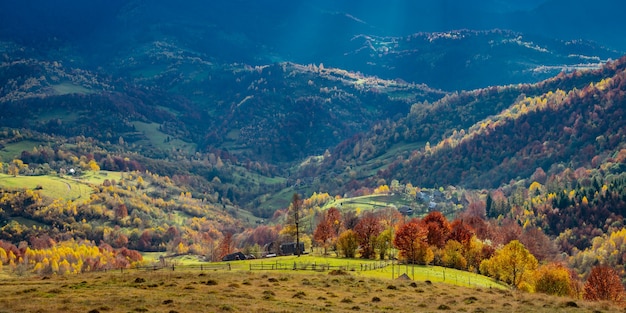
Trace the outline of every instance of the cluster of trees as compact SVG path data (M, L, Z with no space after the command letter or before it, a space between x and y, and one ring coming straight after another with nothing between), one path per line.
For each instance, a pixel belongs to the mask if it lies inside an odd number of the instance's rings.
M409 182L424 186L447 185L461 185L480 188L497 187L519 177L529 177L538 166L547 170L551 165L572 161L573 168L603 161L609 155L618 151L625 127L621 105L626 94L626 57L595 71L577 72L557 77L538 84L503 87L494 87L450 95L432 104L427 102L415 104L406 118L381 122L366 134L350 138L337 145L321 165L306 168L302 175L321 176L327 173L338 173L320 184L322 190L337 190L340 194L364 186L380 185L379 180ZM396 153L383 165L377 161L392 149L405 151ZM354 175L346 171L347 166L359 169ZM372 178L368 171L379 171ZM407 149L394 149L400 145Z
M27 272L32 272L40 275L63 274L75 274L84 272L113 269L127 268L141 264L143 259L140 253L125 248L115 249L104 243L97 247L93 242L72 240L60 242L56 242L48 236L33 238L31 246L22 244L18 247L8 242L0 240L0 266L7 266L11 270L19 274L23 274Z
M602 300L619 301L624 295L619 271L611 266L594 266L582 277L588 277L584 285L580 280L579 274L552 255L542 254L541 239L535 241L536 231L524 231L517 223L501 222L499 228L496 221L477 221L467 214L462 214L463 218L473 221L468 224L459 219L449 222L439 211L432 212L421 219L407 219L392 209L364 213L351 221L355 216L349 213L343 215L337 208L330 208L324 214L313 234L314 241L324 249L325 254L329 247L345 257L378 258L394 258L394 247L399 253L398 257L405 262L415 264L432 264L478 272L509 284L523 290L563 296L582 297L591 300ZM515 233L540 255L539 259L516 237ZM478 226L480 236L490 235L490 238L480 239L471 225ZM612 252L613 257L624 255ZM499 237L494 233L506 233ZM607 264L606 260L601 260L601 264Z
M217 195L205 193L204 198L195 198L192 193L182 189L171 179L147 172L132 172L123 175L120 180L106 179L99 185L93 185L90 197L75 200L49 199L43 196L36 190L0 190L0 238L12 242L31 242L35 237L48 236L54 240L60 242L73 238L77 240L86 240L106 244L118 249L125 248L142 251L168 251L172 253L190 252L203 255L212 255L225 229L235 233L242 230L243 221L235 219L238 209L231 206L216 206L206 199ZM34 222L35 226L28 227L15 221L17 217Z

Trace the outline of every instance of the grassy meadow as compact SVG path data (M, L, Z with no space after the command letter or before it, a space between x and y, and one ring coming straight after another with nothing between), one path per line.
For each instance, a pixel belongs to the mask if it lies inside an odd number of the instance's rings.
M231 270L202 270L185 268L153 270L133 270L90 273L77 275L27 278L0 276L0 312L245 312L438 312L442 311L463 312L623 312L623 308L606 303L594 303L571 299L524 293L505 289L482 287L471 288L442 283L373 277L344 271L326 272L298 271L251 271L237 268L234 263Z
M44 195L54 199L61 198L67 200L75 200L83 197L88 198L92 191L91 186L69 176L63 177L49 175L39 176L11 176L13 175L0 174L0 186L4 188L16 188L35 189L40 187L42 195Z

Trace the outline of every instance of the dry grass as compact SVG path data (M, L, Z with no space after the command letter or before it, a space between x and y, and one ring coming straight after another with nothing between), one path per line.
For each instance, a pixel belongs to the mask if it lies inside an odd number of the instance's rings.
M0 312L263 312L446 312L584 312L624 312L623 308L607 304L494 289L476 289L444 284L372 278L360 278L353 275L337 275L302 273L232 271L228 272L206 271L161 271L112 272L45 278L37 277L21 279L13 278L0 280Z

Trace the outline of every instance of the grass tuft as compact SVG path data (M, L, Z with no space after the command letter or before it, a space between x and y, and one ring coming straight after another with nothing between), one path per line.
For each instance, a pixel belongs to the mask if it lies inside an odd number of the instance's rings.
M568 301L564 303L563 302L563 307L576 308L578 308L579 307L577 303L573 301Z
M471 304L476 302L479 300L476 297L472 296L466 298L462 301L466 304Z
M372 302L379 302L382 300L378 297L373 297L372 300Z
M338 276L350 275L345 271L343 270L331 270L329 273L329 275Z
M302 291L300 291L298 292L291 297L294 298L302 299L306 297L306 293Z

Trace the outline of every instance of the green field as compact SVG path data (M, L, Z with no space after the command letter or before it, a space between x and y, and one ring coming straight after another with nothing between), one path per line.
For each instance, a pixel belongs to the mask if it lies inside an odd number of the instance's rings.
M401 265L396 262L359 259L350 259L331 257L326 257L306 254L300 257L294 256L287 256L271 258L226 262L207 262L196 256L187 255L167 259L168 264L174 265L175 268L186 269L214 268L229 269L233 271L245 271L266 270L273 267L277 273L298 273L303 274L315 272L328 267L327 271L339 268L346 272L358 277L385 279L396 279L405 273L411 280L437 282L459 286L485 288L507 289L508 287L499 283L488 277L469 272L435 266L411 265ZM157 263L159 259L165 253L144 253L144 260L149 264ZM303 270L293 270L294 268Z
M40 191L42 195L55 199L60 198L68 200L75 200L81 198L88 198L92 191L91 187L89 185L68 176L61 177L44 175L45 176L18 176L16 177L4 174L0 174L0 186L6 188L13 188L36 189L41 187Z
M9 162L14 159L19 157L23 151L32 151L34 147L40 146L41 142L29 140L24 140L18 142L7 144L0 150L0 161L5 162Z
M132 123L134 124L136 130L143 133L147 137L147 141L138 143L148 146L152 146L159 149L164 150L178 149L184 151L191 153L195 152L196 148L196 145L192 143L188 143L176 138L172 138L168 135L160 131L158 123L147 123L136 121Z
M36 189L41 186L40 191L42 195L55 199L60 198L68 200L76 200L82 198L88 198L92 191L92 185L101 185L105 179L120 181L124 175L120 172L102 171L95 172L87 171L80 176L59 176L53 175L31 176L13 176L5 174L0 174L0 187L9 188Z

